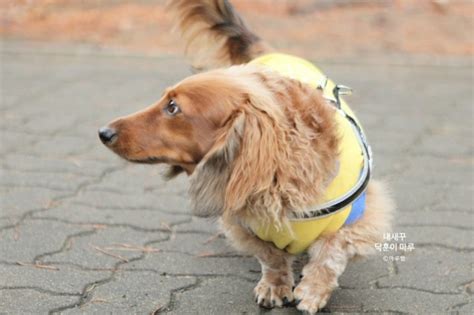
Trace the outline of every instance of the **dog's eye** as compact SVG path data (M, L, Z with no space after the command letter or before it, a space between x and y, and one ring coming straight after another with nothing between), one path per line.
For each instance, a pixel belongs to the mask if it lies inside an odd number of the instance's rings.
M166 113L171 116L174 116L180 112L180 108L179 107L174 100L170 100L166 108L165 109Z

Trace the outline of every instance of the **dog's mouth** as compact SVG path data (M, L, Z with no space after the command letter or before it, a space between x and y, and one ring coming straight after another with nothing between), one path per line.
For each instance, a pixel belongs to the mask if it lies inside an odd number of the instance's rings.
M128 161L139 164L154 164L165 163L169 162L167 159L159 157L146 157L148 158L140 159L129 159L127 158Z
M125 158L127 161L138 164L148 164L150 165L163 163L167 164L171 167L165 175L166 178L170 179L174 177L184 171L189 175L193 172L195 165L194 163L190 163L178 162L174 160L164 157L146 157L148 158L137 159L129 158Z

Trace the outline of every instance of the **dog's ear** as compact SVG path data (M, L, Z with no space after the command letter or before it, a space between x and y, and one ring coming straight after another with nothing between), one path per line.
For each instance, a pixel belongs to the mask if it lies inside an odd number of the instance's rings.
M282 202L282 194L277 191L279 186L277 178L279 154L283 154L282 149L286 152L285 137L282 127L278 125L282 122L280 109L276 108L274 104L262 104L260 96L258 100L249 98L239 111L235 113L223 128L213 147L197 166L191 178L190 194L193 199L193 214L204 217L218 216L225 212L229 214L236 213L247 206L255 209L248 209L258 216L274 221L278 221L281 216ZM259 211L264 207L266 211ZM273 100L268 98L267 103Z
M252 216L260 216L268 219L269 215L273 221L279 221L282 207L282 194L277 191L278 181L277 176L278 172L279 158L283 147L281 142L285 142L285 135L279 124L283 121L278 116L282 115L280 110L269 104L264 105L258 104L258 100L249 99L244 118L244 129L242 135L240 149L238 154L233 162L232 169L228 181L225 194L225 211L236 212L244 208L252 213Z
M278 86L271 89L256 89L256 93L249 93L237 111L222 129L213 147L196 168L191 180L191 195L194 200L194 214L201 216L235 215L241 218L249 216L270 223L284 223L287 211L303 211L305 206L315 201L320 196L328 179L333 177L338 151L338 138L337 129L333 118L334 110L327 105L319 94L317 95L309 88L293 82L283 81L280 93L276 93ZM297 111L295 104L299 106Z
M281 85L287 88L280 93L274 93L276 89L263 89L249 97L244 109L244 128L241 138L239 151L232 164L225 192L224 210L226 214L255 218L259 221L277 225L285 224L288 211L303 211L305 206L316 200L321 194L325 186L324 181L333 176L334 167L337 154L337 134L333 119L334 111L325 104L321 97L308 88L292 81L283 81ZM302 107L297 111L295 104ZM285 92L292 91L292 95Z
M193 203L193 214L202 217L214 217L220 215L224 209L225 205L225 193L233 163L240 150L244 127L244 121L245 113L236 111L221 129L217 137L214 145L196 167L191 178L190 193Z
M191 178L190 194L193 200L193 214L202 217L212 217L220 215L225 211L236 212L244 207L247 203L255 205L258 200L249 200L259 194L268 194L275 179L276 165L275 157L278 149L277 140L278 134L276 125L265 112L259 110L248 104L242 110L235 113L222 129L213 146L196 168ZM269 200L268 196L259 201L270 207L269 211L277 212L274 198ZM278 193L273 196L279 198Z

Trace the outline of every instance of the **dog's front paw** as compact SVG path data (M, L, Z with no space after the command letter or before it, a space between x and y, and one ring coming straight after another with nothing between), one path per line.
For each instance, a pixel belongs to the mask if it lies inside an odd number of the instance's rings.
M262 278L257 285L254 290L256 301L259 305L266 308L281 307L293 301L293 297L292 288L293 284L292 281L284 281L284 279L274 279L277 281L269 281L266 277L262 277Z
M315 314L325 306L331 294L332 290L332 286L326 286L320 283L317 283L313 280L309 280L304 278L300 283L295 289L293 293L297 304L297 310L304 311L310 314Z

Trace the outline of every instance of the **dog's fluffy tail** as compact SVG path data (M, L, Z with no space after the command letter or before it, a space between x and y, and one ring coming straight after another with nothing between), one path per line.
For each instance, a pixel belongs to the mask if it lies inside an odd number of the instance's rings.
M186 42L186 54L192 58L193 64L196 68L207 68L219 66L225 66L245 63L262 54L271 51L270 47L249 29L230 3L226 0L172 0L168 2L168 6L175 18L175 25L180 31Z

